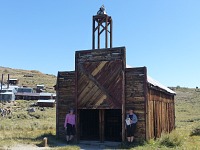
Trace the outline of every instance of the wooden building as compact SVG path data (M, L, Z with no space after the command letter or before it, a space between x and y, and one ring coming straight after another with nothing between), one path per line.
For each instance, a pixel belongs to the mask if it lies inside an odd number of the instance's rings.
M36 85L36 92L39 93L46 91L45 90L45 86L43 85Z
M102 7L103 12L97 13L101 15L93 16L92 50L86 50L76 51L75 58L75 71L70 71L58 72L57 83L55 87L57 96L56 115L56 134L58 138L65 139L64 130L64 123L66 114L70 108L74 108L76 116L76 129L77 133L75 137L77 141L83 140L112 141L125 141L126 137L125 126L125 120L126 114L129 109L133 109L138 117L137 129L135 135L136 139L148 140L154 138L160 137L162 132L169 132L174 129L175 125L174 97L175 93L166 87L147 76L147 67L131 68L126 68L126 51L125 47L112 47L112 18L106 14L104 7ZM105 48L100 48L100 36L105 30ZM97 39L94 37L97 31Z
M38 100L40 97L39 93L35 93L27 92L28 93L24 92L17 92L15 95L15 100Z
M76 51L76 70L69 72L58 72L57 83L56 87L57 91L57 136L60 138L64 138L64 128L63 128L65 116L67 112L70 108L76 108L77 128L77 140L99 140L103 142L104 140L113 141L124 141L126 135L125 128L125 119L126 113L130 108L134 109L138 117L137 131L135 137L139 139L149 140L148 139L160 137L162 132L169 132L173 130L175 125L174 97L175 93L168 88L155 81L147 75L147 67L131 68L126 68L125 55L125 47L119 47L115 48L112 48L96 50Z
M154 138L158 138L160 137L162 132L171 132L175 127L175 115L174 100L175 92L164 86L147 75L147 68L145 67L139 67L137 68L126 68L126 105L125 107L127 111L130 107L134 109L139 119L137 126L136 138L141 138L147 140Z
M56 94L52 93L34 93L31 89L33 88L19 88L20 90L16 93L15 94L15 99L18 100L43 100L56 99Z
M9 79L7 82L11 85L18 85L19 81L18 79Z
M55 107L55 100L53 99L45 100L41 100L41 99L37 101L37 105L40 107Z

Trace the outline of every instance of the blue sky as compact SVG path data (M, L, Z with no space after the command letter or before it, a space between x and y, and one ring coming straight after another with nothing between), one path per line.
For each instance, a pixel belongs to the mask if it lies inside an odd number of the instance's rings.
M125 46L127 51L127 64L135 67L146 66L148 70L148 74L165 85L168 86L174 86L193 87L200 86L200 68L199 70L200 61L200 0L131 0L127 1L117 0L49 0L0 0L0 66L23 69L38 70L44 73L57 75L57 71L74 70L74 55L76 50L92 49L92 16L95 15L101 5L104 4L108 15L112 16L113 22L113 47Z

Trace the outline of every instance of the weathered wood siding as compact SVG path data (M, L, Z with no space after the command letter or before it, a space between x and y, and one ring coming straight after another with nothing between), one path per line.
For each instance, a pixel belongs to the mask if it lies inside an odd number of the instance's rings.
M65 139L64 130L64 123L66 114L69 110L71 108L75 108L75 72L73 71L69 71L67 72L58 72L56 88L57 97L56 99L57 103L56 106L56 134L58 138L61 138Z
M75 59L76 71L74 72L58 72L56 88L57 95L56 116L56 133L58 138L64 138L64 126L63 128L66 113L71 108L75 108L78 113L76 113L77 123L77 138L80 138L80 119L79 112L83 109L99 109L99 126L100 140L104 142L104 128L105 122L104 117L105 109L117 109L122 111L122 141L125 141L125 119L126 113L131 107L138 117L137 127L135 137L139 139L147 140L160 137L162 132L171 132L175 127L175 117L174 94L169 93L158 87L152 86L147 80L147 67L131 68L125 68L126 61L125 56L126 56L124 47L120 47L118 48L103 49L97 50L77 51Z
M146 98L147 98L146 94L147 90L147 86L146 84L147 82L146 67L142 67L138 68L127 68L126 71L126 87L125 85L126 91L126 97L125 108L127 112L130 108L133 109L134 109L134 111L138 117L138 121L137 126L135 137L138 139L146 139L146 114Z
M124 46L119 48L113 48L96 50L78 51L76 53L76 73L77 79L76 77L77 89L77 108L80 109L122 109L122 105L124 102L124 83L125 79L124 75L125 67L125 50Z
M148 108L147 127L148 127L147 131L148 139L157 138L159 138L160 137L162 132L171 132L175 127L175 116L174 99L174 95L169 93L164 92L157 89L151 88L149 85L148 87Z

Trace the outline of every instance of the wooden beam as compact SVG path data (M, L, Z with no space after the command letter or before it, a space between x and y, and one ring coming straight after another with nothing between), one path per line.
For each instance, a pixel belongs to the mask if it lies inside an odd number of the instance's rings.
M93 23L92 36L92 49L95 49L95 24L94 15L93 18Z
M112 29L113 23L112 24L112 19L110 19L110 48L112 48L112 33L113 35L112 31L113 33Z
M98 23L98 49L100 49L100 27Z
M105 22L106 26L104 27L106 27L105 34L105 48L108 48L108 17L106 17L106 24Z
M102 24L105 20L105 18L104 18L100 21L102 22L97 21L98 25L95 29L94 27L94 31L96 31L98 29L99 25L103 25Z

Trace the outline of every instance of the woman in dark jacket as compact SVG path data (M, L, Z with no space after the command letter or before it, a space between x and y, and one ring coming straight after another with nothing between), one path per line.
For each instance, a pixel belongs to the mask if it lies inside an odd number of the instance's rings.
M138 119L136 115L132 109L130 109L129 112L126 117L126 123L127 137L128 143L132 143L134 139L134 134L136 129L136 125L138 121Z

